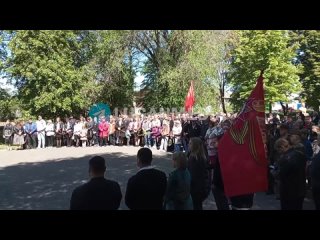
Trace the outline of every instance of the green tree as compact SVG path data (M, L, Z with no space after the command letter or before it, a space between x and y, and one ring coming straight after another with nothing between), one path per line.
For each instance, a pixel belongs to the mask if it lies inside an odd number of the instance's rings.
M138 31L134 32L135 40L135 47L146 59L142 73L146 76L143 85L143 90L145 94L144 103L145 107L161 107L165 108L178 107L183 107L186 95L191 81L194 81L196 101L195 111L204 111L202 110L210 104L217 111L221 97L219 97L219 84L223 81L222 76L220 71L225 71L226 64L221 63L225 63L226 51L220 53L220 46L226 46L226 42L229 36L221 39L222 32L216 31L186 31L176 30L172 31L162 30L164 31L155 30L153 31ZM224 90L225 83L220 85ZM221 64L220 69L217 68L217 64ZM225 94L222 90L221 94Z
M97 50L91 64L91 69L93 69L94 81L90 84L94 85L95 89L99 94L92 94L96 97L95 102L100 101L105 102L110 105L111 109L127 107L131 107L133 103L134 87L134 80L135 72L133 66L133 55L131 47L131 35L130 31L122 31L110 30L106 31L97 31ZM92 91L92 87L87 88Z
M135 54L139 57L143 56L145 60L141 71L145 78L142 84L143 91L144 93L143 104L146 109L149 109L153 107L165 107L163 108L171 107L174 103L174 97L170 94L170 90L168 86L168 80L161 78L162 76L170 65L170 63L174 63L173 59L177 59L179 56L178 50L179 42L177 42L175 46L169 44L174 36L173 32L166 30L149 30L147 31L132 31L132 48Z
M69 114L71 113L76 114L81 112L85 104L85 100L81 95L81 89L83 85L83 70L81 65L76 66L75 61L78 53L79 45L77 34L73 31L50 31L25 30L13 32L12 39L9 44L11 55L7 60L7 65L6 72L12 81L18 89L18 96L24 105L33 115L40 114L46 117Z
M16 117L15 114L17 110L20 110L21 106L20 107L20 103L17 98L18 97L13 96L9 93L7 89L1 88L0 89L0 121L5 121L8 119L13 119Z
M298 47L297 43L292 44L289 31L283 30L279 31L275 30L270 30L248 31L238 31L239 37L239 45L233 52L230 74L233 92L231 100L237 109L243 105L243 103L248 97L255 85L257 77L259 76L260 70L264 69L264 75L265 97L266 103L283 102L287 102L292 94L301 91L301 85L299 81L299 66L292 64Z
M303 87L302 96L306 101L306 105L318 110L320 105L319 91L320 93L320 30L300 30L298 31L294 31L293 35L297 41L299 41L300 45L297 56L297 62L303 66L303 71L301 71L300 76L301 83Z

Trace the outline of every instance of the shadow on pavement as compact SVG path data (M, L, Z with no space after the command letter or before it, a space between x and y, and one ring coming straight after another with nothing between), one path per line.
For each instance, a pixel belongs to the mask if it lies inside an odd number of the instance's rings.
M77 158L62 158L43 162L23 163L6 167L0 168L0 210L7 210L68 210L70 198L73 190L78 186L84 183L89 179L88 172L88 163L89 159L98 154L89 154L85 156ZM128 179L137 172L136 159L136 155L125 153L118 152L114 153L107 153L99 154L106 159L107 167L106 178L117 181L120 184L123 197L119 209L123 210L128 209L124 203L124 198L126 186ZM266 196L265 193L257 193L254 200L253 210L276 210L280 209L280 201L275 199L275 195ZM167 174L173 170L170 155L154 155L153 165ZM215 201L211 193L204 203L204 209L211 210L216 209ZM306 198L304 204L304 209L309 210L314 209L314 205L311 199Z
M88 174L88 160L97 154L93 154L79 158L57 159L44 162L34 163L22 163L17 165L6 167L0 169L0 209L33 210L65 210L69 209L69 203L72 192L74 188L84 183L89 179ZM124 203L125 190L128 179L137 172L136 161L136 156L117 152L115 153L109 153L101 154L106 160L107 167L106 178L117 181L120 184L123 196L120 209L127 209ZM167 173L171 171L171 165L170 158L165 156L154 156L153 165Z

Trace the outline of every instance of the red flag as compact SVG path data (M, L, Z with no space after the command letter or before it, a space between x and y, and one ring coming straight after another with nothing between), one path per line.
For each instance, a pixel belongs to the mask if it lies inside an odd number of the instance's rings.
M265 108L263 82L263 71L257 81L257 83L250 96L230 128L228 132L225 133L219 143L218 154L220 162L222 175L224 183L225 194L229 197L252 193L267 191L268 184L267 177L268 167L265 149L266 138L265 115Z
M188 93L186 97L185 104L185 111L187 112L191 111L194 105L195 101L194 92L193 81L191 81L191 83Z

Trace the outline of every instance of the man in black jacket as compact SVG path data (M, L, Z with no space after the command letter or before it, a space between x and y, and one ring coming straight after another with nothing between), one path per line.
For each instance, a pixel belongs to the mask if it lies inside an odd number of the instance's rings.
M165 173L159 170L155 169L151 166L152 158L152 151L148 148L142 148L138 151L137 158L137 164L140 169L137 174L131 177L128 182L127 187L125 198L125 202L129 209L134 210L160 210L163 208L163 204L167 183L167 179Z
M91 180L87 183L83 185L78 187L73 191L70 203L70 210L116 210L119 208L122 197L120 187L118 183L114 181L105 179L104 175L106 168L105 161L104 157L96 156L89 160L89 173Z

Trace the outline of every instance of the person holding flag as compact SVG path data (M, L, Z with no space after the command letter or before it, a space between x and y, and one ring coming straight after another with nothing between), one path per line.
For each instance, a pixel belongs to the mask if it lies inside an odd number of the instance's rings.
M266 156L266 144L265 109L263 82L263 72L262 70L256 85L241 111L233 122L229 129L224 135L220 141L218 151L222 175L224 183L224 189L226 196L230 198L232 205L235 205L235 209L241 209L243 204L247 210L253 205L253 194L256 192L263 192L267 191L268 185L268 164Z

